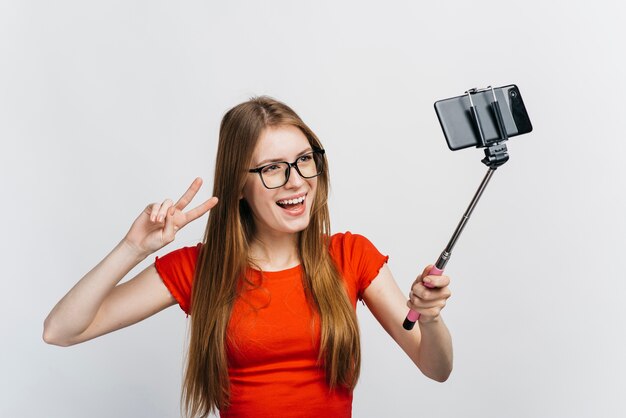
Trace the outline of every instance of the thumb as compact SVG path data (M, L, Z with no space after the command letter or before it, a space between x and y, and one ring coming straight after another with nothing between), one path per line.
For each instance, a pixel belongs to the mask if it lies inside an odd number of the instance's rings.
M420 276L419 275L416 281L419 282L423 282L423 280L427 275L428 277L430 270L435 266L431 264L426 266Z
M431 271L434 267L434 265L428 265L424 270L418 280L422 282L424 286L431 289L435 287L430 281L425 283L424 278L430 275Z

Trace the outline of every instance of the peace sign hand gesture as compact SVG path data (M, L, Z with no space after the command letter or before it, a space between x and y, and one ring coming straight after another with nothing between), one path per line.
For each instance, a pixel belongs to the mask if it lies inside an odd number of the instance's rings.
M124 238L125 242L146 257L174 240L176 232L192 221L202 216L218 203L217 197L212 197L200 205L186 212L182 211L193 199L202 185L202 179L197 177L188 189L175 204L169 198L160 203L153 203L148 205L137 218Z

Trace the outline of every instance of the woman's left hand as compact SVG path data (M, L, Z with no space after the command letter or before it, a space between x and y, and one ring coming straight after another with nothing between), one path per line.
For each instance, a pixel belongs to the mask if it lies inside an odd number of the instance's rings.
M425 268L423 272L415 281L412 285L407 306L420 314L419 321L421 323L432 322L438 320L441 310L445 307L447 299L452 295L448 286L450 282L450 277L443 275L439 276L427 275L433 266L430 265Z

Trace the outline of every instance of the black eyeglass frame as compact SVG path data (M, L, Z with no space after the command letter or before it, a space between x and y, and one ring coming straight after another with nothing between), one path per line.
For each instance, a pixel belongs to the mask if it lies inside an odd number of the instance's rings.
M313 178L318 176L323 173L325 167L323 165L320 171L316 174L312 176L304 176L300 171L297 164L298 160L303 156L311 154L317 154L321 156L325 155L325 149L320 149L315 148L310 152L300 155L292 164L286 161L276 161L262 166L257 168L248 170L249 173L258 173L263 185L268 189L274 189L279 188L285 185L289 180L292 166L294 167L300 176L307 179ZM269 166L282 163L287 164L285 176L285 182L278 186L273 187L269 187L266 185L262 175L262 170ZM323 158L321 161L323 162Z

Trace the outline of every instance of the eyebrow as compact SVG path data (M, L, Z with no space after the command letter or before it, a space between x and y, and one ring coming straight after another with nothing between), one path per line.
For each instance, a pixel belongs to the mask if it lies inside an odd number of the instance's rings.
M257 167L261 166L267 163L278 162L285 162L287 161L283 158L276 158L272 159L266 159L261 161L256 164ZM309 152L313 151L312 147L309 147L304 150L300 152L297 154L297 158Z

